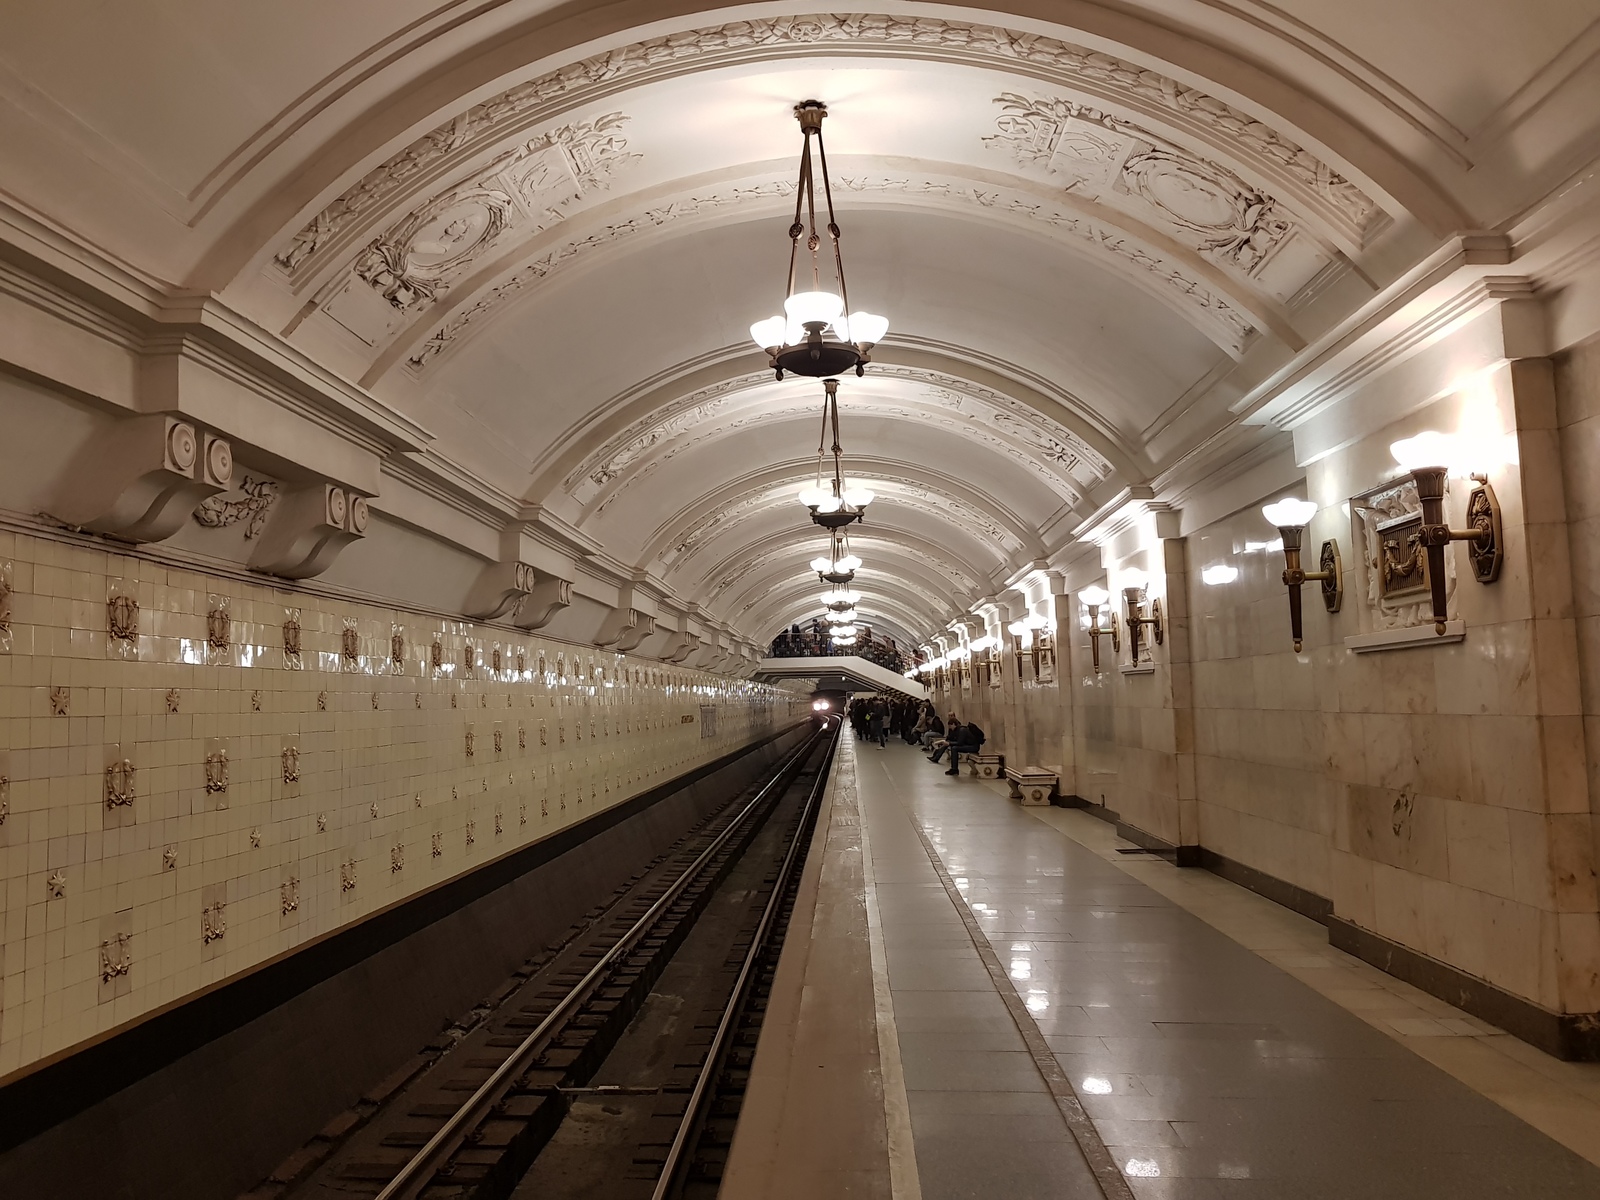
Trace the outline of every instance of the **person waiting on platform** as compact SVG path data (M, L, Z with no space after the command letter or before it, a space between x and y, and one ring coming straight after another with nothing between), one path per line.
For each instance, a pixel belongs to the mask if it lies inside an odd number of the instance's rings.
M886 748L886 735L887 703L880 698L872 703L869 716L868 729L869 739L877 742L881 748Z
M920 744L925 748L931 750L939 740L944 739L947 727L930 704L927 710L923 727L919 737Z
M930 758L932 762L937 763L953 741L957 740L961 726L961 723L955 713L951 712L944 726L943 735L932 742Z
M962 753L974 754L979 750L986 739L984 731L974 722L959 723L952 716L951 731L946 738L946 746L950 754L950 769L946 771L947 775L959 775L959 760ZM937 749L932 761L937 762L940 755Z

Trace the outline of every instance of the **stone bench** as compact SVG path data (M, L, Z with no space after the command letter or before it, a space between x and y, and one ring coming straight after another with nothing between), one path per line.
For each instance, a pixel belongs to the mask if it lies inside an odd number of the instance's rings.
M1003 753L978 753L963 756L973 777L987 779L998 779L1003 777L1005 762Z
M1025 806L1042 806L1050 804L1052 797L1056 795L1059 781L1056 773L1037 766L1031 766L1020 769L1004 768L1004 775L1010 785L1010 798L1018 800Z

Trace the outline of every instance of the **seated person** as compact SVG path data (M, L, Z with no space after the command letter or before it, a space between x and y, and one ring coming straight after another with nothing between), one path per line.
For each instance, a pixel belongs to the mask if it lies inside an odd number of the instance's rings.
M926 748L931 749L935 742L945 737L946 728L944 723L935 712L929 712L925 725L920 735L920 742Z
M959 735L953 735L949 743L950 759L951 766L946 775L959 775L959 761L961 753L975 754L980 750L985 738L984 731L972 721L961 725Z

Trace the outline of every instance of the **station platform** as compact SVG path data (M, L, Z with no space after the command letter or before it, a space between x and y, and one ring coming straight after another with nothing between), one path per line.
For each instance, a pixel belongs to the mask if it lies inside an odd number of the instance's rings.
M833 1197L1137 1200L1286 1200L1600 1196L1600 1065L1562 1063L1327 945L1324 927L1210 874L1137 853L1106 824L1079 810L1018 807L1000 784L946 775L913 746L861 744L845 733L769 1008L721 1194L731 1200Z

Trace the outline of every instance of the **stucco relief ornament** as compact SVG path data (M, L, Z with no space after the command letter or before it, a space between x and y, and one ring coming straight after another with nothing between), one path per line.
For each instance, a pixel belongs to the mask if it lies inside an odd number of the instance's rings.
M162 871L171 871L176 869L178 854L176 845L169 845L164 848L162 855Z
M340 887L341 893L348 893L356 889L357 883L357 862L353 859L344 861L340 865Z
M0 771L0 826L4 825L9 815L9 808L11 781L8 771Z
M404 843L396 843L390 849L390 865L391 873L398 873L404 868Z
M287 785L298 783L301 777L301 767L300 752L297 746L291 745L283 747L281 754L281 768L282 782Z
M208 753L204 761L205 791L208 795L226 795L229 785L229 762L228 753L225 748L217 748Z
M436 859L441 857L443 853L443 835L439 832L432 833L431 848L431 857Z
M247 474L236 491L207 498L194 510L193 517L197 524L207 528L223 528L244 522L244 537L251 541L260 535L279 495L279 486L272 481L255 479Z
M298 910L300 899L299 895L300 881L298 876L291 875L280 884L280 914L286 917Z
M70 688L62 686L55 686L50 689L49 696L50 707L53 715L59 717L67 717L70 712Z
M225 654L232 646L232 625L229 601L222 597L212 596L208 605L207 620L207 646L209 655L214 658Z
M181 704L181 693L179 689L173 688L168 690L165 696L166 709L169 714L175 714L179 713Z
M360 648L360 637L358 629L353 619L347 619L341 634L341 662L345 670L354 670L359 666Z
M407 648L403 629L397 627L392 631L390 643L390 662L392 667L398 671L404 668Z
M136 649L139 630L139 603L133 596L121 591L116 591L107 600L107 613L108 651L118 656L131 657Z
M65 894L66 876L62 870L58 869L51 873L46 882L48 897L52 899L62 898Z

